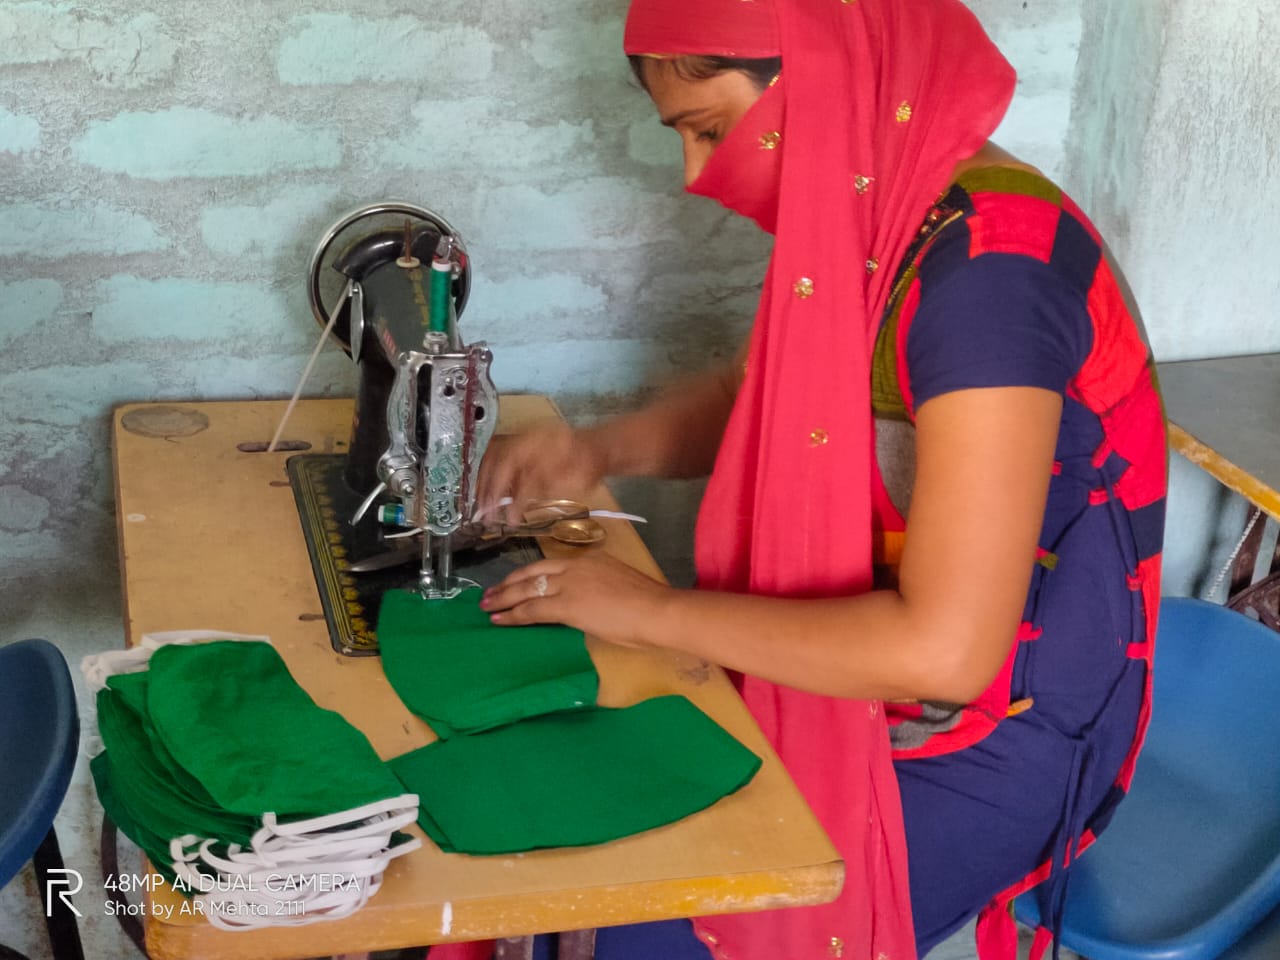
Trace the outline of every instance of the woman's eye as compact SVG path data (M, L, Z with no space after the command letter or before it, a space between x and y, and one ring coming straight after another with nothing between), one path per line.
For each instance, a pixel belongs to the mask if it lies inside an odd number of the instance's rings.
M720 138L718 131L713 129L704 131L698 133L696 137L698 141L714 143L718 142Z

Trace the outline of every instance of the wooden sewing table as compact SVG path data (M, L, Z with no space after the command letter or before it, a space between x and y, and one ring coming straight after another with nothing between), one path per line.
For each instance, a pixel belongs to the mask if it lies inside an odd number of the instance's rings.
M1169 421L1171 448L1247 499L1254 509L1280 522L1280 353L1160 363L1158 372ZM1234 565L1228 605L1240 609L1252 608L1268 625L1280 630L1280 547L1271 559L1270 574L1253 584L1252 577L1262 540L1263 524L1254 522Z
M238 932L221 931L197 916L162 920L147 912L145 931L148 953L157 960L174 958L280 960L393 949L460 940L518 937L539 932L580 930L623 923L826 902L836 897L843 879L842 862L721 670L696 659L623 648L589 639L587 644L600 675L599 703L617 707L662 694L682 693L765 760L755 779L739 792L675 824L598 846L486 857L445 854L432 844L392 862L380 892L348 919ZM367 735L381 756L391 758L431 742L432 734L395 696L376 657L345 657L332 648L284 465L291 453L245 453L237 445L269 440L284 409L283 401L134 405L115 411L113 434L120 550L127 638L131 645L147 632L203 628L269 636L298 681L322 707L338 710ZM308 442L314 452L341 452L350 436L351 400L301 401L291 418L284 439ZM660 573L629 522L605 520L608 536L602 548L656 577ZM545 397L511 396L502 398L499 430L510 431L559 414ZM179 903L179 895L166 887L150 895L155 902ZM617 509L603 486L591 506ZM546 553L583 549L547 542Z

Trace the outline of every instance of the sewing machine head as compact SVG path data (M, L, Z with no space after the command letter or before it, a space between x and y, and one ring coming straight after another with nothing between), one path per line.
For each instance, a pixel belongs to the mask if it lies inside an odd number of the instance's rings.
M454 536L474 510L476 474L497 421L498 396L490 376L492 355L483 342L465 344L457 324L469 291L469 264L462 238L439 216L423 208L391 202L363 208L343 218L325 233L312 259L308 290L317 320L333 331L360 369L352 435L342 476L350 492L361 499L348 520L352 526L398 527L405 540L420 537L418 589L427 598L451 597L470 584L453 573ZM324 285L333 285L335 273L341 289L336 302L324 303Z

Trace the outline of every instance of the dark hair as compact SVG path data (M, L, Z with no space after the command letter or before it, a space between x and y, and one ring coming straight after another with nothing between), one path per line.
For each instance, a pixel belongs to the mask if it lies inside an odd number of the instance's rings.
M735 70L746 74L759 91L763 91L781 70L782 62L780 57L762 58L743 58L719 56L685 55L655 61L669 65L680 78L687 80L706 80L723 73ZM648 61L652 62L653 58L631 54L628 59L637 81L647 90L642 67Z

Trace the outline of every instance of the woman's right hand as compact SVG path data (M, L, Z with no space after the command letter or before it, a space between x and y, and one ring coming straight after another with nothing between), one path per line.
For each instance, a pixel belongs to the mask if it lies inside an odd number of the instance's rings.
M519 522L521 518L519 505L531 499L548 497L574 499L585 499L603 479L607 470L606 458L592 432L576 430L561 422L538 425L523 433L493 436L482 461L477 483L476 513L488 519L501 499L509 496L513 502L501 517L508 522Z

